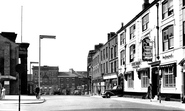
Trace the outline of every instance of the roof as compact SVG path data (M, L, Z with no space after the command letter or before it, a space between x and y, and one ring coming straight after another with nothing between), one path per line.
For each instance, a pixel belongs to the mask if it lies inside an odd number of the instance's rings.
M117 32L117 34L124 30L125 29L136 20L141 16L149 9L159 1L160 0L154 0L148 7L143 10L138 14L131 20L125 25L120 28Z
M78 76L70 72L59 72L58 75L58 77L78 77Z
M57 66L40 66L40 69L43 70L59 70L59 67ZM34 70L38 70L38 66L33 66L32 70L33 69Z

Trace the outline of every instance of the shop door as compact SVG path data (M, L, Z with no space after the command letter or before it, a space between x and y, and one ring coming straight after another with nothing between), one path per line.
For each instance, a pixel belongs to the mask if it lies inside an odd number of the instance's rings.
M183 72L183 87L182 85L183 89L183 95L185 95L185 72Z
M157 96L158 88L158 77L159 77L157 68L152 68L152 96L153 98L156 94Z

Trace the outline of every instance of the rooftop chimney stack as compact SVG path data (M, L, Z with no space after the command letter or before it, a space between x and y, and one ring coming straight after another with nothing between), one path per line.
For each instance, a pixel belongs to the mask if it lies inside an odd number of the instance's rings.
M142 6L143 11L145 9L150 5L149 0L144 0L144 2Z

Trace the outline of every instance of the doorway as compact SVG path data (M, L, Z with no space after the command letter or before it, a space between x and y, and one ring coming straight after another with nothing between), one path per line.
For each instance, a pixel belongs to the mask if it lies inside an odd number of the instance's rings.
M159 68L155 67L153 68L152 69L152 98L156 97L154 96L158 94L158 84L159 76L158 69Z

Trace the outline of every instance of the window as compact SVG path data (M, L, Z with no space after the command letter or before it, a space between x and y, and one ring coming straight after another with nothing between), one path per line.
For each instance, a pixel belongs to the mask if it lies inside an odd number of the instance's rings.
M106 73L108 73L108 62L106 62Z
M144 31L148 29L149 18L149 14L146 14L142 19L142 31Z
M185 5L185 0L182 0L183 4L184 7Z
M115 60L114 62L114 72L116 72L117 68L117 64Z
M162 4L162 19L163 19L173 14L173 0L165 0Z
M133 75L132 74L128 74L127 76L128 84L128 88L133 88L133 76L132 78Z
M135 36L135 24L133 24L130 28L130 39L133 39Z
M122 50L120 53L120 65L124 65L125 63L125 50Z
M120 34L120 45L125 44L125 35L126 37L125 32L124 32Z
M111 74L113 71L113 61L111 64Z
M135 44L134 44L130 46L130 62L133 62L135 57Z
M113 48L111 48L111 59L113 59Z
M147 88L149 84L149 82L148 73L147 75L148 71L142 71L140 72L141 74L141 87L143 88Z
M114 49L114 58L116 58L117 54L117 46L115 44Z
M185 21L183 21L183 46L185 46Z
M175 82L176 84L175 79L175 75L173 74L174 72L174 67L166 67L165 69L164 67L162 71L163 75L163 83L164 81L163 86L166 87L175 87Z
M103 52L101 50L101 60L103 60Z
M173 26L171 26L173 25L169 26L162 30L164 31L162 31L163 37L163 51L164 51L174 48L174 37Z
M105 58L105 49L103 49L103 61Z
M106 58L108 58L108 47L106 47Z

